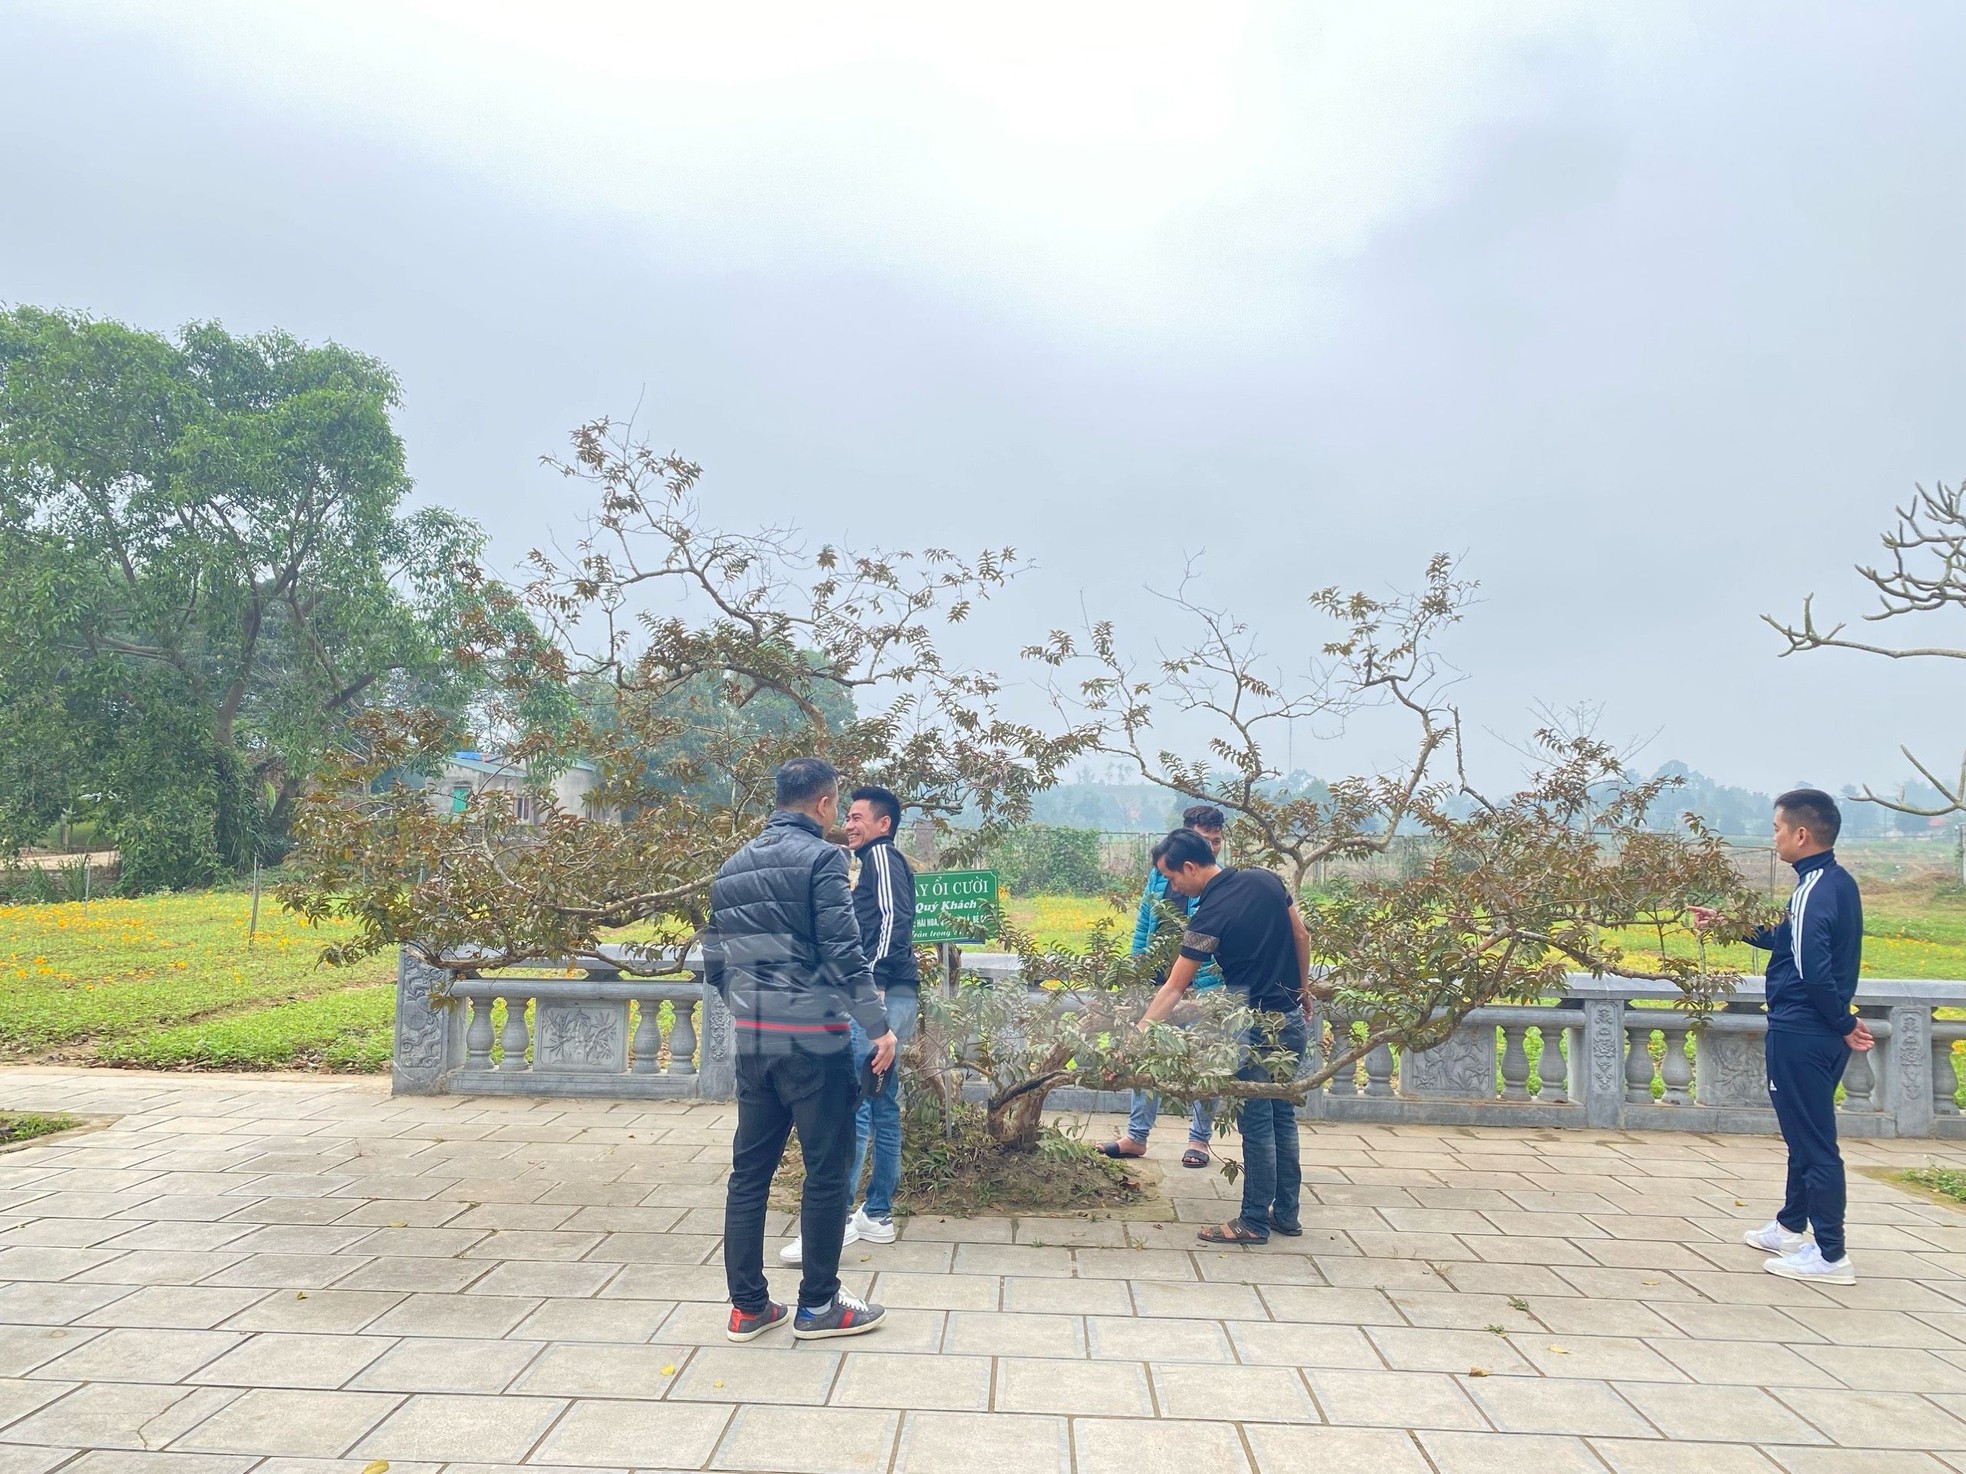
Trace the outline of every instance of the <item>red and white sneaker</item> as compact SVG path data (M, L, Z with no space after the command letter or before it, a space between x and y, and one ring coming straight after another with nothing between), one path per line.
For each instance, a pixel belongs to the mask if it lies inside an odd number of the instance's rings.
M831 1305L815 1311L801 1306L794 1321L793 1334L796 1339L819 1339L857 1335L876 1330L885 1316L885 1308L862 1301L843 1291L838 1291Z
M788 1319L788 1311L784 1305L769 1300L764 1310L755 1314L746 1313L735 1307L731 1309L727 1330L727 1338L734 1342L750 1342Z

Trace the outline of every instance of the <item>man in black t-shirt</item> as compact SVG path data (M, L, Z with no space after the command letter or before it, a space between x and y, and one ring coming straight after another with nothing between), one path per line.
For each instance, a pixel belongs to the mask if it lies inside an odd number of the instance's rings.
M1179 958L1143 1017L1141 1028L1168 1017L1204 962L1214 959L1227 985L1251 1008L1279 1016L1274 1040L1263 1029L1253 1029L1242 1039L1248 1051L1238 1079L1267 1082L1276 1078L1276 1061L1283 1056L1293 1074L1308 1044L1303 1003L1309 975L1310 940L1294 900L1275 873L1259 869L1222 868L1204 837L1186 829L1173 831L1155 846L1152 857L1174 895L1199 898L1184 934ZM1200 1240L1216 1244L1262 1244L1272 1231L1298 1237L1301 1172L1295 1106L1291 1101L1258 1097L1245 1100L1239 1123L1244 1142L1243 1204L1238 1219L1200 1231Z

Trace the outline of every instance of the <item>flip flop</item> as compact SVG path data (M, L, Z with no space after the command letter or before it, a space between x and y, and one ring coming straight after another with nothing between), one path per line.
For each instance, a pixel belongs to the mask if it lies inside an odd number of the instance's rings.
M1191 1146L1182 1154L1181 1163L1186 1168L1203 1168L1207 1166L1210 1160L1208 1150Z
M1146 1154L1144 1145L1138 1152L1121 1151L1122 1142L1131 1139L1120 1139L1099 1145L1096 1149L1099 1153L1109 1158L1120 1160L1135 1160Z
M1203 1229L1198 1234L1199 1241L1210 1244L1255 1246L1267 1243L1268 1235L1258 1233L1239 1220Z

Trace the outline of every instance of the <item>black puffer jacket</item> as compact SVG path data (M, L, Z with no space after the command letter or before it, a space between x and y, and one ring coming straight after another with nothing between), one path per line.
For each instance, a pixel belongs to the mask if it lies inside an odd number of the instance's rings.
M781 810L772 814L763 832L722 866L711 888L711 918L703 940L707 978L724 996L734 1017L738 1049L749 1052L821 1052L847 1049L849 1014L875 1039L889 1029L859 937L844 852L825 841L818 822L801 812Z

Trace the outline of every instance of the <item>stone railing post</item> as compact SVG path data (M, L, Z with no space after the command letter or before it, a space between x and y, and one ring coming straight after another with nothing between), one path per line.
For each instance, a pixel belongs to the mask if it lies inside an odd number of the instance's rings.
M392 1094L436 1094L444 1091L446 1075L464 1063L465 1032L456 1004L441 996L448 982L448 974L423 962L407 950L399 950L394 1047L392 1062Z
M1587 1126L1614 1129L1622 1124L1623 1104L1624 1004L1622 1000L1595 998L1587 1003L1584 1012L1583 1044L1584 1068L1572 1070L1573 1089L1581 1084Z
M700 1063L697 1075L699 1096L713 1099L735 1099L735 1055L734 1023L721 995L704 981L701 987Z
M1933 1086L1931 1008L1917 1005L1896 1005L1888 1012L1892 1032L1882 1045L1887 1053L1887 1078L1885 1108L1894 1116L1898 1135L1905 1138L1931 1135L1936 1112Z

